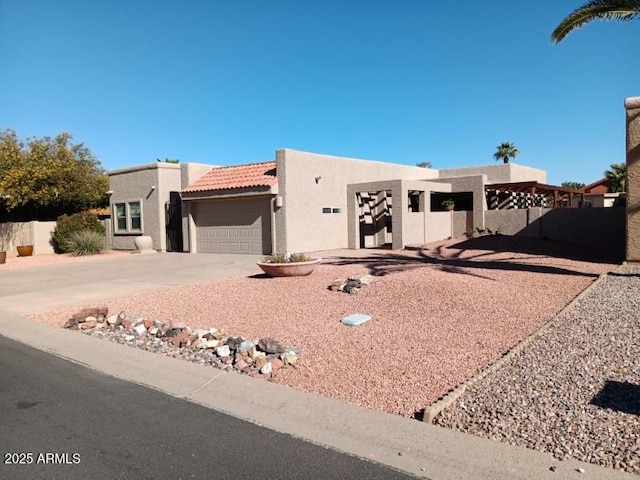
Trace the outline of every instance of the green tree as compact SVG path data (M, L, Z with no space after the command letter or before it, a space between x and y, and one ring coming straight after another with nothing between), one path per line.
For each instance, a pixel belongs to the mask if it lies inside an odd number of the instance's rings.
M578 190L586 186L584 183L571 181L566 181L561 183L561 186Z
M504 142L496 147L496 152L492 155L496 161L502 160L504 164L509 163L509 158L514 158L518 156L519 152L513 143L508 142Z
M433 168L432 165L432 163L428 161L422 161L424 162L417 163L416 166L423 168Z
M108 178L98 161L82 143L72 143L72 135L63 132L53 138L46 136L41 138L33 137L22 142L13 130L5 130L0 133L0 204L6 211L15 213L24 220L42 219L53 219L62 214L78 212L89 208L105 206L109 202L106 193L108 186Z
M593 0L578 8L566 17L553 31L551 35L551 42L558 43L564 39L568 34L586 24L598 19L627 21L631 20L640 15L640 0Z
M626 191L626 184L627 168L626 163L621 163L619 164L611 164L610 169L605 171L604 174L607 180L609 192L622 192Z

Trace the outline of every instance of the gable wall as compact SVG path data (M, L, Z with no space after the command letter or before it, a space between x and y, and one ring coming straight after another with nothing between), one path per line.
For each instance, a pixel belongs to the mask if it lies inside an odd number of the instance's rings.
M284 206L275 209L276 244L274 250L280 253L289 252L309 252L328 249L346 248L348 241L347 184L397 179L418 180L436 179L439 175L436 170L382 162L330 156L285 149L276 151L277 171L279 190ZM340 208L341 213L322 214L322 207Z

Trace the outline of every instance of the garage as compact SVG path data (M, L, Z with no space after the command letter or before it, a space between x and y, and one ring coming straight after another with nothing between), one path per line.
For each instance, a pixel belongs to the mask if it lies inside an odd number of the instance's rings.
M207 200L201 200L193 202L193 218L196 225L196 233L197 251L201 253L222 253L255 254L259 255L272 253L270 197L257 197Z

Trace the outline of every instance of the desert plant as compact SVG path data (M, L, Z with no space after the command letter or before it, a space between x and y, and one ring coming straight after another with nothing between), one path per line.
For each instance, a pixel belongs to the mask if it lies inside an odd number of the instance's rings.
M451 207L455 206L455 203L453 199L449 198L450 199L444 199L446 200L442 201L441 205L446 208L447 207Z
M72 234L68 243L68 252L75 256L94 255L103 253L106 249L106 239L104 233L100 233L92 230L82 230Z
M96 215L85 212L76 214L60 216L57 220L56 226L52 234L52 241L54 248L57 253L66 253L71 251L71 244L74 234L85 231L90 231L95 232L105 238L105 227L101 224Z
M519 153L514 143L508 142L503 142L496 147L496 152L492 155L496 161L502 160L504 164L509 163L509 159L517 157Z
M268 255L263 258L263 263L288 263L303 262L313 260L306 255L302 253L295 253L293 254L287 253L283 254L276 254Z

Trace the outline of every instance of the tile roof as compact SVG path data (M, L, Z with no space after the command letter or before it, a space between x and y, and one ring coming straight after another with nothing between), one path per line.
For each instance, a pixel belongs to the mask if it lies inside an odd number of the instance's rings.
M585 192L589 193L591 189L592 189L599 186L606 186L608 179L605 177L582 188L581 190Z
M276 172L276 161L247 164L225 167L215 167L197 180L186 187L181 191L184 193L256 187L269 187L277 183Z

